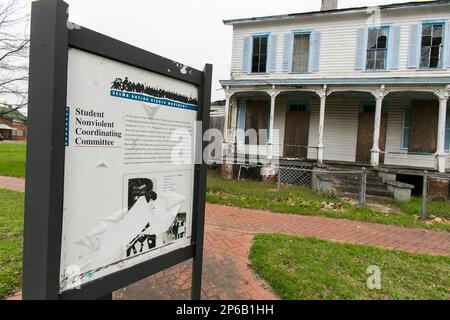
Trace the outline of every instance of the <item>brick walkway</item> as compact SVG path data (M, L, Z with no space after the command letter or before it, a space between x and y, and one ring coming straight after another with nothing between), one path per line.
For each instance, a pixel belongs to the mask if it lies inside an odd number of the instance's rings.
M365 244L374 246L435 255L450 255L450 233L404 228L393 226L319 217L312 217L280 214L208 204L206 218L204 273L203 278L203 299L275 299L275 295L265 288L265 284L249 269L248 252L251 245L252 236L257 233L269 233L276 232L301 236L313 236L321 239L342 242ZM169 297L180 299L188 299L190 294L190 282L191 263L184 263L169 270L153 276L115 293L115 299L169 299Z
M215 229L207 227L205 231L205 244L203 274L202 299L215 300L266 300L277 299L276 295L269 290L263 281L252 272L248 258L248 251L251 245L253 236L249 234ZM190 299L192 262L189 261L136 283L114 294L114 299L149 299L153 300L170 299Z
M450 256L450 233L419 229L405 228L395 226L321 217L281 214L255 210L243 209L211 204L207 204L206 222L208 226L224 230L242 232L251 234L260 233L281 233L302 236L312 236L320 239L368 245L425 254Z
M434 255L450 255L450 233L407 228L339 219L281 214L208 204L206 214L205 246L204 261L203 288L202 297L208 299L276 299L275 295L268 289L264 282L253 273L249 265L248 253L254 233L282 233L301 236L313 236L321 239L339 242L355 243ZM114 299L189 299L190 291L191 262L186 262L141 281L115 293ZM0 187L6 187L2 181L8 181L0 177Z
M8 189L11 190L16 191L23 192L25 188L25 179L23 178L10 177L0 176L0 188Z

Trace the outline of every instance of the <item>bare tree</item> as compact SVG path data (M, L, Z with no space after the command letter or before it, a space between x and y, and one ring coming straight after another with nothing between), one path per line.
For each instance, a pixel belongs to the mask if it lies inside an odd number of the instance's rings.
M26 108L28 100L27 87L28 75L29 38L28 34L29 16L26 12L26 7L18 0L5 0L0 2L0 107L6 107L5 111L0 111L0 116L22 108Z

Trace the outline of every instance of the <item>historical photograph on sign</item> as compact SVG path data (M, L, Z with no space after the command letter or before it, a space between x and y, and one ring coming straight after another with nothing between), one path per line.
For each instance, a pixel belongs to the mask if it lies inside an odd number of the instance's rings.
M186 236L186 212L179 212L186 199L184 196L173 192L162 193L156 194L153 181L147 178L135 178L128 180L128 216L139 221L144 221L142 230L126 245L126 258L144 253L162 245L178 240Z

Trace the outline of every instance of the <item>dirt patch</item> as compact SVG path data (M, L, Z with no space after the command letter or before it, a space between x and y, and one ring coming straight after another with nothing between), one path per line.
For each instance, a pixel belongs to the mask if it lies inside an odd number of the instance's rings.
M322 202L320 205L321 209L325 210L329 210L337 212L342 212L346 210L342 203L326 202Z
M396 206L392 204L379 202L371 201L367 201L366 203L366 207L368 207L378 212L386 214L394 214L396 215L403 214L402 210ZM352 205L352 206L357 207L359 206L359 201L355 199L345 198L343 199Z
M431 224L440 223L450 225L450 220L449 218L433 216L434 215L430 215L425 222L427 224Z

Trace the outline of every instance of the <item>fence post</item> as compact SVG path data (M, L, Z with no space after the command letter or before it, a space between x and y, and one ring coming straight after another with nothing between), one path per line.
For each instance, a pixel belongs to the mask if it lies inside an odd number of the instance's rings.
M364 207L366 203L366 190L367 174L367 170L364 166L362 169L361 176L360 195L360 207Z
M427 206L428 200L428 176L428 171L424 171L423 180L423 188L422 201L421 214L421 218L422 220L426 220L428 216L428 204Z
M280 165L278 168L277 186L277 192L278 200L281 200L281 194L280 196L281 188L281 171L282 169Z

